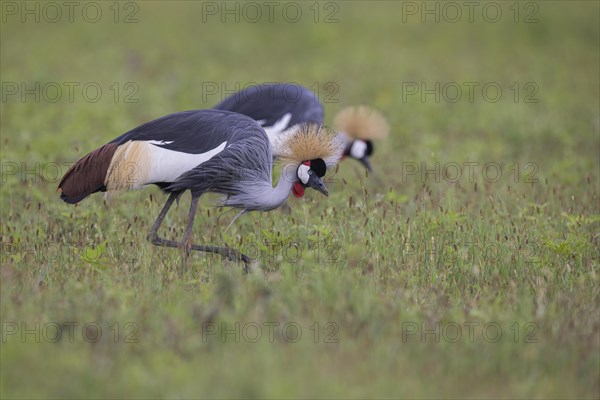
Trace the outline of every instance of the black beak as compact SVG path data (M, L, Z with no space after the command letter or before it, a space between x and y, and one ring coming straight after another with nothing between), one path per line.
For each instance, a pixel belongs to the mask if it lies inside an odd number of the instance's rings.
M372 172L372 168L370 163L368 157L367 158L366 156L359 160L365 167L366 167L369 172Z
M328 191L321 177L320 177L314 173L312 174L311 174L308 182L307 185L318 191L326 196L328 196Z

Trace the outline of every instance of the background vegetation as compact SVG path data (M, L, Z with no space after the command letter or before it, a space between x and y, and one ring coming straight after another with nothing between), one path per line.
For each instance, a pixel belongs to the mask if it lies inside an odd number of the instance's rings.
M271 16L265 3L257 2L261 16L242 2L200 2L78 3L71 17L60 1L61 17L41 2L1 2L1 230L0 309L2 325L0 394L3 398L252 397L424 397L599 398L599 288L599 4L595 2L478 2L472 14L458 1L460 16L442 2L278 2ZM330 177L331 197L309 191L303 200L290 199L291 210L247 214L224 235L230 216L218 220L213 197L207 195L195 223L194 240L200 243L230 243L261 259L251 274L244 274L239 265L211 255L193 254L186 264L177 250L156 248L144 239L165 198L155 187L109 199L97 194L74 208L60 201L55 186L71 161L139 124L174 111L210 107L237 89L263 81L298 82L316 90L325 103L327 123L344 105L367 104L384 112L393 128L388 141L376 143L372 176L348 159ZM165 219L164 236L181 238L189 202L187 194Z

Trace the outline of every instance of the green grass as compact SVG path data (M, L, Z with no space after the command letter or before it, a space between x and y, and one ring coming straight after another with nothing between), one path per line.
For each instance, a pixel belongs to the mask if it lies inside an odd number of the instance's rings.
M599 6L597 2L537 2L536 23L513 23L512 2L501 2L503 18L491 24L476 13L474 23L425 22L402 12L403 2L339 2L334 24L321 22L332 6L320 2L320 23L315 23L311 3L299 3L305 15L294 25L275 13L275 21L240 22L205 16L200 2L140 2L135 24L114 23L111 2L99 3L104 15L98 23L88 23L76 13L74 22L38 23L9 15L0 25L2 95L0 128L2 152L0 309L2 325L0 392L1 398L350 397L600 398L599 213ZM319 90L325 103L327 123L345 105L368 104L384 112L393 128L388 141L375 143L374 174L367 177L357 163L346 159L330 178L331 197L309 192L303 200L290 199L291 211L246 214L224 235L231 214L217 221L213 195L201 200L193 237L197 243L228 243L259 257L261 263L247 276L238 264L211 255L193 254L185 264L180 251L153 247L144 239L165 198L155 187L109 199L97 194L74 208L58 200L57 181L70 162L140 123L174 111L214 106L226 91L263 81L294 81ZM464 87L465 82L494 83L502 87L502 98L492 103L477 88L472 101L448 91L436 102L434 96L406 95L412 83L434 89L436 82ZM36 84L78 82L72 103L65 92L58 102L47 101L53 93L21 97L7 93L10 83ZM186 194L165 220L163 235L176 239L182 236L190 197ZM104 91L98 102L87 101L78 88L92 81ZM137 88L133 104L123 100ZM519 2L521 14L534 10ZM56 327L62 327L63 337L55 340ZM456 165L464 167L456 180Z

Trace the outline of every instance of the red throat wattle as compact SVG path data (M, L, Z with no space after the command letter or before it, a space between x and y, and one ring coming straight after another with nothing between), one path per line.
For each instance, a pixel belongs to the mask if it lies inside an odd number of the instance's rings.
M295 182L292 189L292 192L296 198L300 198L304 196L305 189L302 184L301 182ZM306 161L302 164L309 166L310 168L310 161Z
M295 182L292 189L292 192L296 198L300 198L303 197L305 189L304 188L299 182Z

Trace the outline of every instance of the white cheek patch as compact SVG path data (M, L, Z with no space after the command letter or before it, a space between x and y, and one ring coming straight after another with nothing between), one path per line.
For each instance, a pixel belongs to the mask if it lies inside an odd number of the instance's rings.
M298 171L298 177L302 183L306 185L308 182L310 177L308 172L309 172L310 167L306 165L303 164L299 166Z
M356 159L363 159L366 153L367 146L366 142L365 142L361 140L356 140L352 145L350 151L350 156Z

